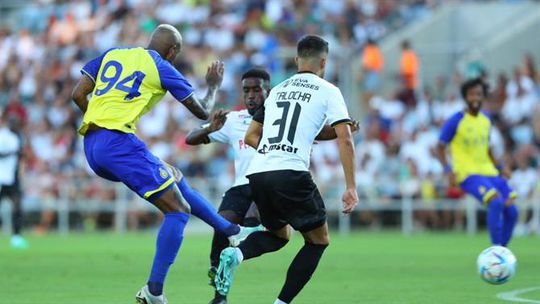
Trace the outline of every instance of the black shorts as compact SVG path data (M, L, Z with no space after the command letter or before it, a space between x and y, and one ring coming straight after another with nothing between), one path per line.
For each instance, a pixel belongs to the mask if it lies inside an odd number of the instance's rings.
M21 196L22 194L20 186L18 182L13 183L15 184L9 185L0 185L0 200L6 197L10 199L14 199Z
M270 230L277 230L289 224L297 231L304 232L310 231L323 225L326 221L326 211L323 200L319 191L313 181L309 172L305 171L283 170L252 174L248 176L254 199L259 211L261 219L261 223Z
M232 211L237 216L241 219L245 218L253 202L252 192L250 187L246 184L230 188L223 196L222 201L219 207L218 212L223 211Z

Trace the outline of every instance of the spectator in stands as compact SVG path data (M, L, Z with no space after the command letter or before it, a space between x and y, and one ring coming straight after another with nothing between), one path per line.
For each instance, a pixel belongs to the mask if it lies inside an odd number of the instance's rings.
M402 90L399 99L404 103L409 106L416 104L416 100L415 91L418 88L420 63L416 54L412 49L411 44L409 40L404 40L401 44L401 49L402 49L400 61L400 66L399 75L401 80L402 86Z
M19 171L22 153L22 149L23 145L22 140L19 134L19 123L15 117L8 118L8 112L0 114L0 204L4 198L11 200L12 206L12 235L10 243L11 247L17 249L25 249L29 247L28 242L21 236L23 220L22 199L22 192L19 177Z
M520 218L516 227L516 235L524 234L528 234L530 228L527 223L531 217L532 213L533 201L539 180L535 166L536 166L536 159L534 159L535 152L533 146L522 146L515 154L516 170L512 171L512 176L509 181L510 185L514 188L523 204L521 207Z
M376 42L372 39L368 39L363 51L362 56L362 70L361 75L363 82L363 101L365 105L377 91L379 87L380 77L384 64L383 56Z
M195 63L222 57L226 61L227 69L218 105L228 108L236 104L239 89L235 79L254 61L271 70L276 82L283 78L292 62L282 51L296 44L297 37L308 32L317 32L325 35L337 51L329 56L328 80L337 81L342 70L342 57L365 47L368 40L378 41L391 31L427 14L421 12L437 6L442 1L414 1L408 3L397 1L302 1L280 0L255 1L205 1L44 1L20 6L20 12L6 13L18 23L8 23L9 29L0 27L0 94L0 108L8 107L11 114L25 121L24 132L29 144L23 182L28 190L26 199L45 208L42 224L43 231L55 222L58 184L72 184L89 177L77 136L68 132L79 118L67 101L82 63L114 45L137 45L143 42L158 23L166 22L185 29L184 38L190 47L182 51ZM398 94L381 95L371 99L363 127L367 131L373 126L377 130L364 141L357 141L358 148L369 152L360 157L369 173L362 177L363 188L377 204L399 198L400 144L403 150L415 151L414 144L422 134L421 128L435 128L450 115L464 107L459 97L459 86L464 80L459 72L438 78L430 96L429 91L419 95L419 59L407 41L403 53L399 77L404 89ZM231 185L234 171L227 160L232 157L230 151L208 147L204 149L186 149L184 140L187 130L201 123L187 115L180 104L163 102L169 107L159 108L140 124L141 135L148 140L150 149L168 159L188 175L211 180L208 191L220 192ZM540 75L531 54L515 60L524 79L491 79L496 85L487 109L494 115L495 124L509 149L519 149L520 142L531 142L537 147L534 158L540 158L540 112L528 111L514 110L511 106L518 87L532 87L537 99L528 103L539 109ZM331 181L340 169L335 167L336 150L333 144L326 143L313 149L314 178ZM183 61L178 67L199 92L204 90L204 71L199 65ZM427 172L437 181L440 175L423 161L417 164L420 184L426 186ZM436 181L437 197L461 198L462 193L458 189L445 190ZM377 65L366 46L362 69L377 71ZM419 141L421 155L429 155L429 146ZM519 115L517 123L505 123L507 115ZM374 83L366 73L363 85L369 88ZM100 185L93 185L95 191L107 191ZM7 14L1 10L0 19ZM373 93L379 94L376 84ZM424 189L424 198L430 192ZM417 132L416 140L410 135Z

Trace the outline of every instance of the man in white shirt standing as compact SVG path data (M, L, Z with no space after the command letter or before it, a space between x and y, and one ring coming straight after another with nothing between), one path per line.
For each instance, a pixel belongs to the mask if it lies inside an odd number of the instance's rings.
M21 236L22 220L22 194L19 183L18 172L20 156L22 149L22 143L20 137L10 129L6 115L0 118L0 203L4 198L8 198L12 203L12 226L13 234L10 243L12 248L19 249L25 249L29 246L27 241ZM11 125L15 125L14 121Z
M303 38L298 42L296 62L298 67L298 73L274 87L262 107L254 116L245 137L245 143L256 148L258 152L251 161L247 173L254 200L259 210L261 222L268 230L253 233L236 248L228 247L221 253L216 282L217 291L224 295L228 294L236 268L242 261L281 249L290 239L291 227L301 232L305 240L305 244L290 265L285 283L274 304L290 304L309 280L314 272L325 249L329 244L326 211L322 198L309 173L309 163L312 144L326 123L334 127L338 140L341 161L345 175L346 189L342 197L344 213L350 213L359 201L356 189L354 149L350 126L351 122L342 94L339 89L323 79L328 52L328 43L320 37L311 35Z

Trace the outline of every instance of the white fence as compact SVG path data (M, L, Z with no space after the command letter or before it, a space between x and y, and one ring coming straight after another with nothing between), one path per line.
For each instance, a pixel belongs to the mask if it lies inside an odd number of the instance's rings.
M24 212L41 212L45 210L53 212L56 216L56 227L50 227L62 234L68 234L70 230L70 218L74 213L87 214L107 213L113 215L114 230L118 233L125 233L128 229L128 213L135 211L158 213L157 208L137 197L132 195L131 191L121 184L111 183L107 185L115 194L113 200L90 199L85 198L80 199L73 193L77 193L76 183L69 183L60 188L59 197L48 202L47 207L39 204L24 208ZM407 198L396 200L381 202L375 200L361 201L355 212L374 212L391 211L400 215L399 223L402 233L406 235L414 233L417 229L415 222L415 212L420 211L462 211L465 217L465 231L469 234L476 234L480 226L477 221L479 212L484 208L470 197L459 200L451 200L445 199L429 201L417 200ZM351 217L340 213L341 203L336 191L328 191L324 197L329 215L333 222L337 219L337 228L340 233L346 234L352 230ZM534 233L540 236L540 199L525 202L521 201L517 202L521 212L527 212L531 214L527 222L521 224L527 224L528 233ZM4 200L0 206L0 218L2 222L2 233L11 234L11 211L12 207L8 200ZM207 187L199 187L203 195L218 205L221 199L219 190L213 191ZM205 186L212 184L207 182Z

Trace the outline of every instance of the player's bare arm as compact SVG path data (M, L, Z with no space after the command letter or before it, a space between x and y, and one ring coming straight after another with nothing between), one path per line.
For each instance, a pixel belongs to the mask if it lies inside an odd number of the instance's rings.
M261 138L262 132L262 124L254 120L250 123L250 125L245 136L244 141L246 144L256 149L257 149L258 146Z
M188 145L195 145L206 144L210 143L210 138L207 136L211 133L220 130L226 122L228 111L222 110L218 110L212 115L210 123L206 126L195 130L190 131L185 140Z
M318 135L316 136L315 140L333 140L337 138L337 135L333 127L329 125L325 125ZM350 123L351 129L351 133L355 133L359 131L360 127L358 121L354 120Z
M355 151L350 125L345 123L334 126L337 135L340 157L345 176L346 184L346 190L342 196L343 208L343 213L351 213L359 201L356 187L356 181L355 170L356 166L355 161Z
M83 74L74 89L72 93L72 98L75 103L84 114L87 110L88 102L88 96L93 90L95 85L94 81L87 76Z
M439 160L444 169L444 171L447 176L448 182L450 187L455 187L457 186L457 182L456 177L454 173L451 169L451 167L447 159L446 150L446 146L443 142L439 142L436 147L436 156L438 160Z
M499 169L500 173L504 178L509 179L511 178L512 173L510 168L502 163L501 161L497 160L493 153L491 146L488 150L488 153L491 160L495 167L496 167Z
M224 66L223 62L219 61L214 61L208 68L206 76L206 82L208 86L207 94L203 99L199 100L196 96L192 95L187 98L182 102L190 112L196 116L197 118L205 120L209 118L209 114L212 110L215 104L217 92L222 83L224 70Z

